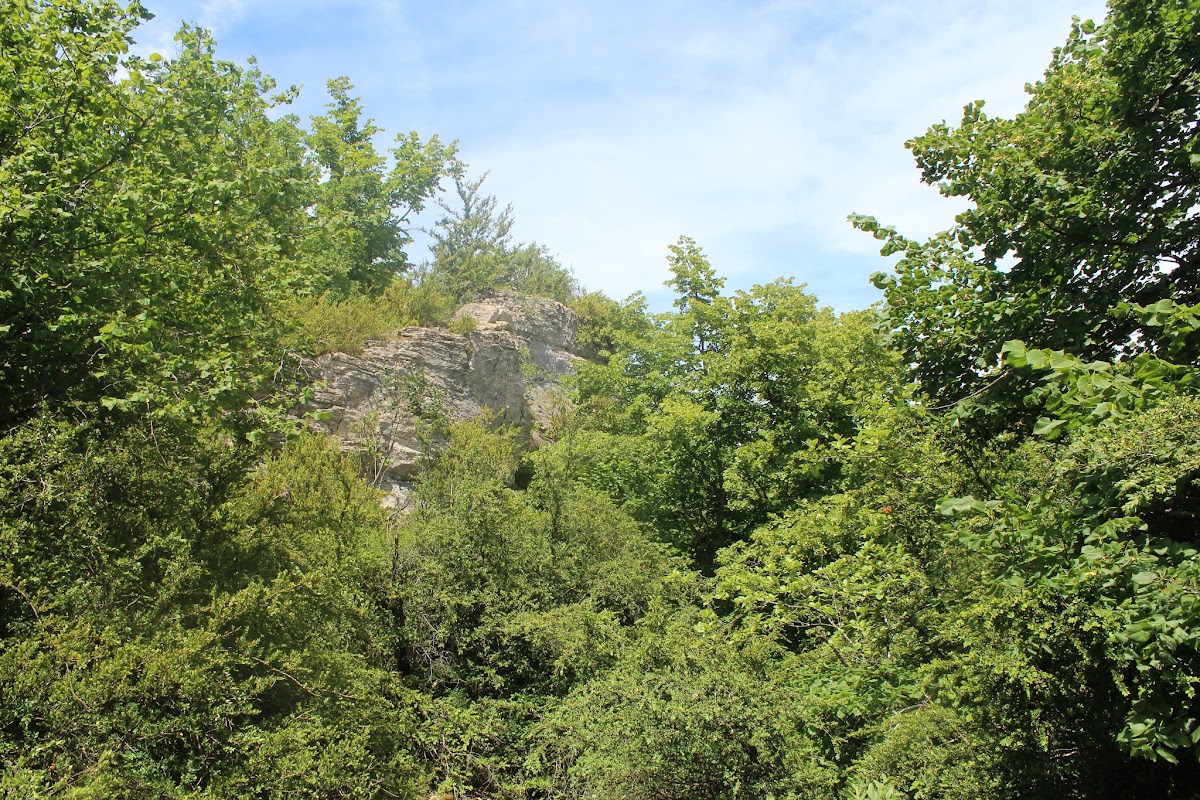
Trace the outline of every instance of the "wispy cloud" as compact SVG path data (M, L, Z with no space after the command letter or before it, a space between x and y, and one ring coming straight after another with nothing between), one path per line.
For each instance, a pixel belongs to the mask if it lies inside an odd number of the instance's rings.
M212 30L218 35L241 21L245 13L246 7L246 0L205 0L197 19L198 23Z
M916 235L948 225L959 207L922 185L902 142L943 118L955 122L964 103L983 97L995 113L1011 114L1022 108L1024 83L1037 79L1067 32L1071 14L1102 16L1100 0L923 0L787 1L684 0L587 2L576 0L295 2L276 0L207 0L200 21L215 28L227 56L255 55L281 82L307 85L301 113L319 111L324 78L345 73L355 82L371 115L390 132L418 130L461 140L463 155L478 171L491 170L487 188L516 209L518 236L548 244L590 286L620 296L639 289L655 290L665 276L665 246L684 233L696 238L738 286L791 273L840 307L864 306L875 298L865 276L882 266L873 240L850 229L844 218L852 211L871 213ZM184 2L158 3L177 18Z

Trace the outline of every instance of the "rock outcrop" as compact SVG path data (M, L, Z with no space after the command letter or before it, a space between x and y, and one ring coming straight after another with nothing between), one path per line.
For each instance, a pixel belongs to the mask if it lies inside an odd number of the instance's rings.
M573 373L582 359L575 351L576 315L558 302L508 293L502 293L462 307L456 314L450 329L405 328L393 338L369 340L359 355L332 353L318 357L308 366L315 387L309 410L313 419L347 448L362 452L371 479L391 495L391 504L403 506L430 438L433 418L472 419L490 410L498 425L513 425L534 445L542 439L559 400L558 383L563 376Z

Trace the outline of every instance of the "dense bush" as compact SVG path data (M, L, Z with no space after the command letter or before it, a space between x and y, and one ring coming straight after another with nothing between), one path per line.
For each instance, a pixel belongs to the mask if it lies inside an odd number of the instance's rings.
M865 217L856 220L903 254L881 314L834 314L787 280L731 293L692 239L670 247L674 314L584 293L543 247L509 242L510 215L464 177L453 146L403 135L385 160L345 78L330 82L331 106L306 129L271 114L269 78L218 59L209 34L185 27L176 59L126 55L142 7L75 0L2 4L0 97L0 794L5 797L256 798L336 797L975 798L1195 797L1200 780L1200 545L1196 538L1200 465L1195 118L1200 13L1194 3L1114 1L1104 26L1079 23L1016 120L990 119L972 104L960 129L939 124L911 144L928 179L975 201L952 231L917 244ZM354 349L410 324L445 324L458 303L502 287L544 293L573 304L595 361L573 379L574 398L535 453L490 418L451 422L430 402L421 421L436 427L405 513L383 510L370 465L288 421L295 354ZM410 270L403 216L433 197L442 176L455 176L462 207L439 225L434 262Z

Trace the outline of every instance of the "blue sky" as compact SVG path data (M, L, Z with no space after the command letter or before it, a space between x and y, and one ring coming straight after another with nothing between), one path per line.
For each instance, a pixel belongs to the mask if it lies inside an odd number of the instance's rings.
M731 290L791 276L839 311L866 307L880 298L866 278L887 265L872 238L855 231L844 221L849 212L869 213L911 235L926 235L947 226L961 206L923 185L903 142L939 120L958 121L964 104L979 98L993 114L1012 115L1025 104L1023 86L1041 77L1053 48L1064 41L1073 15L1100 20L1105 10L1100 0L610 0L598 3L572 0L361 0L335 3L305 0L144 0L156 19L139 31L139 49L172 53L172 35L184 19L214 30L223 57L240 62L253 55L280 84L303 86L294 111L303 117L323 111L325 79L346 74L387 139L407 130L457 140L473 175L489 170L486 190L514 207L516 239L544 244L588 286L618 298L643 290L657 308L668 305L666 248L682 234L696 238Z

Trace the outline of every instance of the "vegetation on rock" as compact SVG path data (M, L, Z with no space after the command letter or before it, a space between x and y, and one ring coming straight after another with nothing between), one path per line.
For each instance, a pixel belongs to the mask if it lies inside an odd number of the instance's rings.
M926 180L973 202L951 230L919 243L862 215L853 220L901 255L878 312L833 313L787 279L731 293L698 244L685 236L668 249L676 310L653 315L638 296L622 302L584 291L541 245L510 242L511 214L467 179L455 145L406 133L385 158L347 79L330 81L328 111L308 124L272 112L291 97L253 67L222 62L207 31L183 27L175 58L129 56L130 38L146 9L105 0L0 0L0 561L0 797L162 797L950 798L1195 797L1200 780L1200 425L1198 319L1200 9L1195 2L1113 0L1103 24L1078 23L1020 115L1006 121L969 104L961 126L936 125L910 144ZM445 325L458 305L501 289L548 295L580 313L579 349L595 357L570 382L573 399L532 453L492 417L450 420L438 402L409 509L384 509L371 465L287 416L305 397L296 365L312 352L351 351L407 325ZM444 203L431 263L411 265L407 216L430 202ZM461 211L438 194L452 181ZM426 403L424 382L406 401Z

